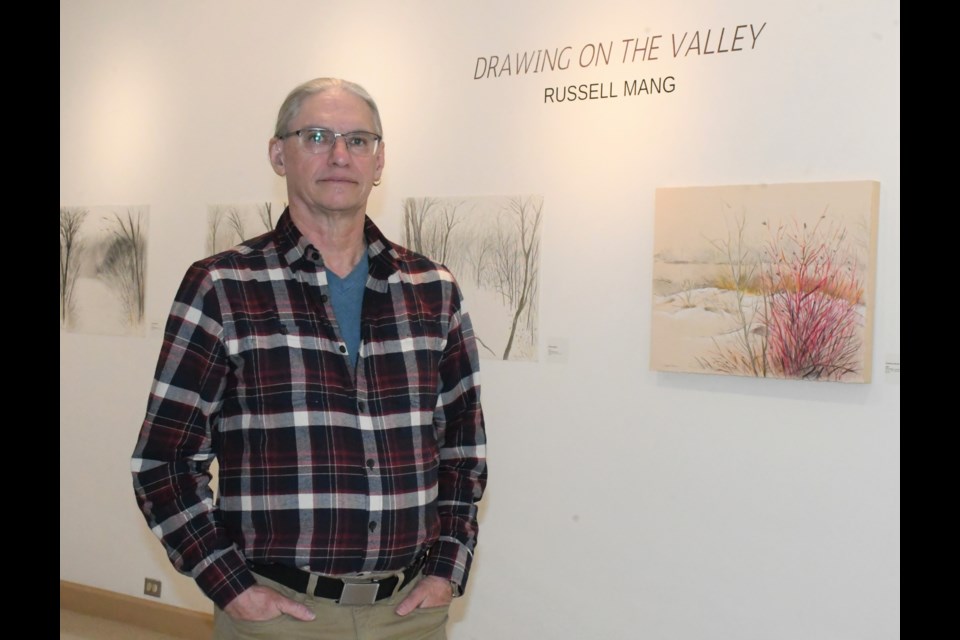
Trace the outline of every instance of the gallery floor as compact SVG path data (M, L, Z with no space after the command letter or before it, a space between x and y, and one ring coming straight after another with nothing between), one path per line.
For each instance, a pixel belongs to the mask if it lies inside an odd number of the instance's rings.
M183 640L180 637L159 633L139 627L93 616L82 614L71 610L60 608L60 640Z

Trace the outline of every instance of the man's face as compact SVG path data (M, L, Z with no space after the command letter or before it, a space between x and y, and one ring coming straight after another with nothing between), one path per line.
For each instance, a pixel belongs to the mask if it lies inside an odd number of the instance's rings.
M286 177L291 210L301 210L307 214L338 215L350 215L365 212L367 199L375 181L380 177L384 162L384 151L382 141L374 155L366 157L352 155L340 137L329 152L314 155L305 150L298 136L291 136L281 140L271 139L269 149L271 163L276 173ZM304 99L300 110L289 126L289 131L317 127L341 133L360 131L374 132L374 120L369 106L360 98L346 91L334 88Z

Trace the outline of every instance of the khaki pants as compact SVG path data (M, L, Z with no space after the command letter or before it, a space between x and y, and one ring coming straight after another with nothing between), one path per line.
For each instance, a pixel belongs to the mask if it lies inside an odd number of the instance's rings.
M268 621L252 622L235 620L216 606L214 613L214 640L252 640L257 639L288 640L446 640L445 628L449 610L447 606L415 610L406 616L400 617L393 611L422 576L417 577L393 596L371 605L359 606L341 606L330 600L299 593L264 577L255 574L258 583L274 589L289 598L305 604L317 615L313 621L303 622L284 615Z

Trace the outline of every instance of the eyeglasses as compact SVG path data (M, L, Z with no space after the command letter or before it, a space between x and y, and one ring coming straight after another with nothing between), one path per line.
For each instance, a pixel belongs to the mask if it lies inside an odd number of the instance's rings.
M372 132L359 131L340 133L327 129L314 127L302 129L285 133L276 137L284 139L295 135L299 138L303 148L308 152L316 155L328 153L335 147L338 138L343 138L346 148L352 156L365 157L375 155L382 137Z

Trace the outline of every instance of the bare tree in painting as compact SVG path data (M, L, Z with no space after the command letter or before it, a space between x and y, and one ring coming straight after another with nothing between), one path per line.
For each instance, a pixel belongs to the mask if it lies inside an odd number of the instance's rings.
M266 231L269 231L273 229L272 213L272 202L266 202L262 205L257 205L257 211L260 219L264 226Z
M734 220L735 230L729 230L725 240L710 240L711 244L722 254L726 272L717 282L720 287L734 291L736 303L733 310L736 320L736 348L723 348L714 340L715 354L708 358L696 358L705 368L732 373L743 371L757 377L768 376L767 359L767 333L762 319L765 314L758 306L762 303L766 308L767 296L758 276L759 259L745 240L746 220L744 214Z
M457 212L463 203L450 200L442 200L430 198L410 198L405 201L404 212L405 241L408 247L456 271L462 262L464 252L462 244L455 241L454 230L462 221ZM453 250L456 245L462 250Z
M470 242L464 247L464 262L469 265L473 273L474 281L474 285L479 288L483 287L484 276L487 271L487 264L493 254L493 250L496 244L496 237L488 232L481 230L478 234L472 237Z
M98 275L116 292L127 315L125 319L130 326L141 324L144 318L145 300L146 241L141 212L128 209L124 219L118 214L114 214L116 224L108 238L104 256L97 269Z
M209 208L208 217L208 253L213 254L218 252L217 236L223 224L226 211L222 206L216 205Z
M432 228L429 238L429 252L438 262L454 267L451 263L453 257L450 252L451 244L451 238L454 228L461 222L457 217L457 212L462 203L449 201L444 202ZM457 263L461 261L458 256Z
M461 283L495 294L500 298L500 306L493 302L487 326L492 335L497 335L497 315L500 319L502 334L494 341L487 344L479 337L483 330L477 330L477 339L484 351L502 360L531 358L536 344L539 247L543 205L543 197L529 196L506 199L460 200L437 198L409 198L404 201L404 244L413 250L444 264L461 279Z
M512 318L508 340L502 356L503 361L509 359L521 318L535 310L533 303L537 289L539 256L539 233L543 204L542 199L514 197L498 216L497 243L494 249L494 287L510 309Z
M60 322L62 326L70 326L75 310L74 293L80 267L80 259L83 252L84 246L80 233L80 228L88 212L85 208L60 208Z
M245 241L247 239L245 233L245 222L241 213L237 207L229 207L227 214L227 221L228 225L233 231L238 238L237 243Z
M273 203L269 202L264 203L244 205L216 205L209 207L208 218L208 252L212 254L229 249L234 246L260 234L257 220L266 232L274 229L273 208Z
M428 219L431 209L438 204L438 200L434 198L406 198L404 202L404 244L412 250L423 255L429 255L425 249L423 238L425 229L429 227Z

